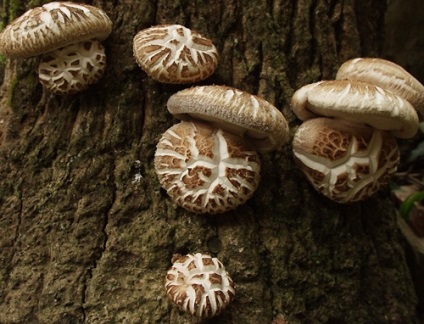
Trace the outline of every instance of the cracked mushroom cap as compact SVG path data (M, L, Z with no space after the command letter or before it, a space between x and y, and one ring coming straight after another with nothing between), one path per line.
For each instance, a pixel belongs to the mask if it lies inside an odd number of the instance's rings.
M173 260L173 266L167 273L165 281L165 287L168 296L171 300L179 309L199 318L209 318L220 314L229 304L234 298L235 293L234 284L221 262L216 258L200 253L184 255L177 255Z
M260 158L253 148L236 135L200 122L188 122L184 121L169 128L162 136L157 146L154 162L157 175L162 186L176 204L190 211L197 213L221 213L231 210L244 203L252 196L260 181Z
M388 183L391 176L396 170L399 160L399 150L395 138L389 133L376 130L370 127L361 126L326 118L313 118L300 125L294 136L293 143L293 152L297 163L315 189L334 201L341 203L355 202L368 198Z
M138 65L151 77L160 82L178 84L193 83L207 78L216 70L218 63L218 52L211 40L181 25L158 25L140 31L134 38L133 43L133 52Z
M179 119L186 120L196 119L206 121L218 128L221 128L247 138L247 139L257 150L265 152L278 149L289 140L289 130L287 122L281 112L274 106L265 100L261 98L240 90L231 87L211 85L212 86L198 86L180 91L172 95L169 99L167 105L169 112Z
M67 95L76 93L85 90L91 85L97 83L103 75L106 67L106 57L104 49L99 41L75 43L48 53L44 55L38 69L40 81L46 89L58 95Z
M424 87L420 82L404 69L400 66L390 61L377 58L355 58L342 64L337 73L336 79L343 80L341 79L355 80L372 84L388 90L410 102L415 109L424 117Z
M331 81L322 81L307 85L297 90L292 97L291 108L298 118L302 120L306 120L320 116L335 118L373 127L379 130L389 131L394 135L400 138L410 138L414 136L418 129L418 116L415 110L408 101L394 94L379 87L359 81L341 80L335 80Z
M49 52L54 50L77 42L81 42L93 39L103 40L111 33L112 27L112 23L106 13L100 9L95 7L83 4L78 4L70 2L52 2L39 7L34 8L29 10L21 16L10 23L0 34L0 52L9 57L16 58L25 58Z

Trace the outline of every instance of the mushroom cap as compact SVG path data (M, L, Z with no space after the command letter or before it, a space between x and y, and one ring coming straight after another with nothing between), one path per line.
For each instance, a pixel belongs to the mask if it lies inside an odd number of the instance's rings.
M149 76L158 81L165 83L182 84L196 82L207 78L214 72L218 64L218 52L211 40L201 35L197 32L180 25L158 25L140 31L135 36L133 42L133 53L138 64Z
M277 149L289 140L289 130L287 122L281 112L274 106L265 100L253 95L231 87L211 85L212 86L198 86L180 91L172 95L169 99L167 105L169 112L179 119L186 120L197 119L207 121L215 126L237 134L241 136L245 136L248 140L257 150L265 152Z
M183 121L169 128L162 136L157 146L154 162L157 175L161 184L175 203L188 210L197 213L220 213L231 210L244 203L252 196L260 181L260 160L258 155L251 146L233 134L200 122L187 122Z
M174 262L171 268L167 273L165 281L165 288L168 296L171 300L179 309L199 318L209 318L220 314L229 304L234 298L235 294L234 283L222 263L217 259L205 254L197 253L183 256L179 255L174 258Z
M111 33L112 27L112 22L103 10L89 5L72 3L73 2L52 2L29 10L21 16L10 23L0 34L0 52L9 57L16 58L24 58L46 53L73 43L86 41L92 39L104 39Z
M334 201L341 203L355 202L368 198L389 182L391 176L396 170L399 160L399 150L395 139L391 134L368 127L350 124L344 121L325 118L313 118L301 124L295 133L293 141L293 152L297 163L315 189Z
M307 85L301 88L295 92L292 98L291 105L293 111L299 119L306 120L320 116L329 117L346 120L351 122L370 126L380 130L388 131L400 138L409 138L414 136L418 130L419 122L417 113L410 103L404 99L394 94L379 87L359 81L341 80L334 80L332 81L322 81Z
M355 58L342 64L337 73L336 79L343 80L341 79L355 80L369 83L390 91L410 102L415 109L424 117L424 87L420 82L404 69L400 66L390 61L377 58Z
M103 46L97 40L72 44L48 53L44 55L39 66L39 78L44 87L55 94L62 95L73 94L85 90L91 85L97 82L103 76L106 65L106 57Z

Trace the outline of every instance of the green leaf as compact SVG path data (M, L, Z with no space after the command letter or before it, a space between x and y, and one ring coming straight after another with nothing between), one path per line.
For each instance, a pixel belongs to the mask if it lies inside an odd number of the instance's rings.
M406 220L408 220L410 212L414 206L415 203L424 199L424 191L420 191L410 195L404 200L400 206L399 211L400 215Z

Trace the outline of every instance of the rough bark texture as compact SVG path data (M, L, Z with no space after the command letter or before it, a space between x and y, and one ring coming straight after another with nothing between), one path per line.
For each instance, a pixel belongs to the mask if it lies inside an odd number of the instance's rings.
M191 214L175 206L160 187L152 163L155 147L161 133L176 122L165 109L169 95L184 87L160 84L148 78L137 66L132 56L132 38L141 29L160 23L180 23L211 37L221 53L219 69L205 84L226 84L260 95L281 109L294 129L298 123L287 106L294 90L305 84L333 77L341 62L355 56L377 56L380 49L385 2L364 0L182 1L137 1L86 1L103 8L115 23L113 33L105 42L108 58L108 69L102 81L83 93L70 97L57 97L42 90L35 72L37 59L17 60L0 60L2 83L0 97L0 323L185 323L193 321L170 305L162 286L173 253L206 252L219 257L236 282L236 298L230 308L212 323L269 323L273 320L285 320L290 323L351 323L414 322L416 299L404 257L401 237L396 225L394 209L386 191L365 202L346 206L332 203L311 189L293 163L290 144L275 153L262 156L262 181L253 199L233 212L217 216L202 216ZM42 2L10 0L3 3L3 23Z

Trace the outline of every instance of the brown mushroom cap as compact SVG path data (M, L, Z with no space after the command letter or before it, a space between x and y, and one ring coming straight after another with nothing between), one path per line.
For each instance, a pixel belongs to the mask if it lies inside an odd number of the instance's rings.
M155 154L155 169L161 184L176 204L190 211L198 213L220 213L231 210L244 203L252 196L260 181L260 160L258 155L251 146L233 134L200 122L183 122L173 126L164 133L158 144Z
M218 259L205 254L197 253L183 256L178 255L173 261L173 266L167 273L165 281L165 287L168 296L175 305L180 309L190 314L199 318L209 318L220 314L229 304L234 298L235 294L234 283L223 265Z
M101 40L107 37L111 33L112 27L112 23L106 13L100 9L95 7L83 4L78 4L70 2L53 2L31 9L18 18L11 22L0 34L0 52L9 57L16 58L24 58L34 56L52 51L70 44L95 39Z
M391 176L396 170L399 160L399 150L395 138L387 132L379 131L370 127L356 126L343 121L325 118L313 118L301 124L294 135L293 144L293 151L295 158L301 169L315 189L336 202L343 203L359 201L368 198L388 183Z
M181 25L160 25L142 30L134 37L133 44L133 52L138 65L151 77L160 82L179 84L196 82L207 78L214 72L218 64L218 52L211 40Z
M75 43L48 53L44 55L39 66L39 78L44 87L50 91L58 95L64 95L73 94L85 90L91 85L95 83L103 76L106 65L106 57L103 46L97 41Z
M296 91L292 98L291 105L293 111L299 119L305 120L319 116L329 117L346 120L351 122L370 126L380 130L388 131L400 138L409 138L415 135L418 129L418 116L411 104L404 99L390 92L376 86L362 82L345 80L336 80L334 81L322 81L307 85Z
M197 86L177 92L169 98L167 105L169 111L176 117L183 120L198 119L206 121L215 126L246 137L251 144L259 151L271 151L279 148L289 140L289 132L288 125L282 113L275 107L264 99L231 87L223 86Z
M388 90L405 99L410 102L415 109L424 117L424 87L420 82L404 69L400 66L387 60L376 58L355 58L342 64L337 73L336 79L343 80L341 79L356 80L372 84Z

